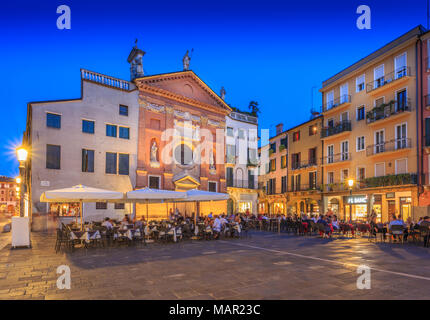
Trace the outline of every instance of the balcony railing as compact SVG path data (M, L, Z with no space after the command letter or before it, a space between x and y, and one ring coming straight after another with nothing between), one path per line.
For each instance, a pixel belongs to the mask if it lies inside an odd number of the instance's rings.
M396 139L386 142L384 142L368 146L366 149L366 152L367 156L370 156L386 152L390 152L405 149L411 148L411 138L399 138L401 139Z
M123 90L130 90L131 86L129 81L119 79L98 73L83 69L81 69L81 79L87 80L98 83L108 86Z
M328 102L321 107L321 112L324 112L339 106L343 104L351 102L351 96L349 95L342 95L340 97Z
M389 175L383 176L366 178L360 186L360 188L368 188L381 187L401 185L417 184L418 180L418 175L414 173L408 173L406 174Z
M399 68L395 71L385 75L371 82L366 85L366 92L370 92L393 82L394 81L410 75L410 67L403 67Z
M351 159L351 153L347 152L342 152L344 153L340 153L332 155L328 155L328 156L323 158L322 161L323 164L329 164L347 161L350 161Z
M311 191L320 191L321 189L319 185L315 184L309 184L305 185L299 184L301 185L294 185L289 187L288 190L290 192L294 192Z
M258 118L253 116L242 113L235 112L231 112L230 115L230 117L236 120L237 120L254 124L257 124L258 122Z
M322 128L321 134L321 138L324 138L337 134L347 131L351 131L351 122L350 120L346 120L339 123L332 127L326 127Z
M291 166L291 170L296 170L303 169L316 166L317 164L317 163L316 159L312 159L308 161L299 162L295 162L293 161Z
M368 124L380 120L385 119L398 114L405 112L412 112L412 107L410 99L406 99L405 101L392 101L386 104L383 104L374 108L368 112L367 112L366 116L366 120Z
M256 183L255 184L253 180L230 180L228 178L226 182L227 186L228 187L243 188L250 189L258 189L258 187Z

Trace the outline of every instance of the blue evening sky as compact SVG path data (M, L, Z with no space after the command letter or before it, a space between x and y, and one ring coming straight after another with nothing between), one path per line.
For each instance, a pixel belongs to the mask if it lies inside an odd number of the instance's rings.
M246 110L250 100L257 100L261 107L260 128L273 128L281 121L286 129L309 119L310 115L312 87L316 87L313 91L314 108L321 106L321 97L318 92L322 81L419 24L426 26L426 0L399 1L395 0L291 1L255 0L181 1L99 1L94 0L24 1L3 1L0 13L1 46L0 55L0 90L2 118L0 141L1 154L0 175L17 176L17 164L12 148L20 142L25 127L27 102L80 97L80 67L129 80L129 66L126 59L134 43L135 38L139 38L139 47L147 52L143 60L146 74L155 74L182 70L181 60L186 50L194 48L190 68L217 93L223 85L227 90L226 101L233 106ZM356 8L362 4L370 6L372 13L372 30L357 30L356 25ZM71 7L71 30L57 30L56 25L57 16L56 9L61 3Z

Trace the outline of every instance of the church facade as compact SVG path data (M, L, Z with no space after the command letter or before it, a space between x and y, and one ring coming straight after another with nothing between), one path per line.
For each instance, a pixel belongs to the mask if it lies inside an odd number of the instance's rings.
M145 53L135 47L130 54L129 59L132 65L131 70L131 76L139 92L138 100L139 108L136 180L136 189L145 187L168 190L184 191L197 188L201 190L226 193L225 166L225 119L232 109L198 77L194 72L189 70L189 59L185 59L183 71L147 76L143 75L142 58ZM136 205L137 215L143 214L153 218L164 218L167 212L177 208L181 213L191 216L196 209L193 203L179 204L162 206L151 204L147 214L145 205ZM226 213L226 202L222 201L214 203L201 203L200 214L206 215L210 213Z

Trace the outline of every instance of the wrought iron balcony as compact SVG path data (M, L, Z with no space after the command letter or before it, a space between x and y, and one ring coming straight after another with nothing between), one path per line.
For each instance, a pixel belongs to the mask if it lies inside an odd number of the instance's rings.
M329 110L337 107L344 104L352 102L351 101L351 96L349 95L342 95L340 97L328 102L321 107L321 112L325 112Z
M405 101L396 101L394 100L386 104L383 104L374 108L368 112L367 112L366 116L366 120L368 124L375 122L379 120L386 119L392 116L406 112L410 112L413 110L410 99L406 99Z
M373 177L367 178L360 184L360 189L366 188L370 188L402 185L417 184L418 180L418 175L415 173L407 173L405 174L389 175L377 177Z
M311 167L317 166L317 162L316 159L312 159L308 161L299 162L295 162L293 161L291 166L291 170L295 170L304 169Z
M395 81L410 75L410 67L405 66L405 67L398 68L396 71L392 72L381 77L371 82L366 84L366 90L368 93L382 87L387 85Z
M326 127L322 128L321 133L321 138L324 138L341 133L347 131L351 131L352 129L351 122L350 120L346 120L339 123L332 127Z
M327 156L322 159L322 163L325 164L329 164L347 161L350 161L351 159L351 153L347 152L342 152L344 153L340 153L332 155Z
M288 190L290 192L295 192L312 191L320 191L321 189L321 187L319 185L315 184L302 184L298 185L294 185L289 187Z
M411 138L399 138L401 139L396 139L368 146L366 149L366 152L367 156L370 156L378 154L387 152L391 152L399 150L407 149L411 148Z

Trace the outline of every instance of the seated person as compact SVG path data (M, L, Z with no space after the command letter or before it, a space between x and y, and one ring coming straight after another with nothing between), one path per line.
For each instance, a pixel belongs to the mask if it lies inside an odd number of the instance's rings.
M103 223L102 222L102 226L107 228L108 229L113 229L113 225L111 221L110 222L110 218L106 217Z
M337 219L337 216L335 215L334 214L333 219L331 223L334 231L335 230L339 230L340 228L339 223Z

